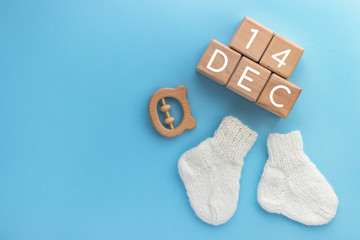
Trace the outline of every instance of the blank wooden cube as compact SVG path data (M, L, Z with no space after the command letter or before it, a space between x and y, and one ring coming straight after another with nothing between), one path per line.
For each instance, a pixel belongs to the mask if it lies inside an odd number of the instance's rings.
M245 17L240 24L233 37L229 45L229 47L237 51L251 59L258 62L265 51L265 50L272 38L274 33L273 31L258 23L249 17Z
M285 78L289 78L302 55L305 50L301 47L281 36L276 34L271 41L260 61L260 64L281 76Z
M212 40L205 51L196 68L197 71L212 79L220 84L225 85L228 81L230 77L238 63L240 59L241 55L235 51L215 40Z
M272 74L269 79L256 103L256 104L277 115L283 118L287 118L288 115L293 107L299 96L302 90L301 88L294 84L275 74Z
M245 57L242 57L239 63L229 81L226 87L238 94L246 98L251 101L255 102L258 98L260 94L271 74L270 70L267 69L255 62Z

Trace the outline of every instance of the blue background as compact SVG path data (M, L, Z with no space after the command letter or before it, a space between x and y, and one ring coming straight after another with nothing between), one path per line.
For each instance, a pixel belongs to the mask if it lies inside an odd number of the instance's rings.
M15 1L0 0L0 239L88 239L332 239L355 239L360 237L360 184L359 129L360 107L360 70L359 65L360 45L360 2L346 1L337 4L327 1L190 1L117 1L113 0ZM301 87L303 91L288 119L280 119L207 78L194 71L197 63L211 38L227 44L244 16L249 16L303 47L305 51L290 80ZM205 224L196 217L188 201L185 190L177 171L177 161L181 154L213 134L221 120L226 115L236 116L259 134L259 138L246 158L241 180L241 186L237 211L230 221L218 227ZM267 156L266 139L270 132L286 133L292 130L301 130L304 139L305 151L331 184L339 198L338 214L329 224L318 227L308 227L282 216L266 212L257 204L256 191ZM147 107L150 96L159 88L185 85L188 89L188 98L198 126L194 129L172 139L163 137L154 130L149 119ZM179 117L179 109L174 105L172 115Z

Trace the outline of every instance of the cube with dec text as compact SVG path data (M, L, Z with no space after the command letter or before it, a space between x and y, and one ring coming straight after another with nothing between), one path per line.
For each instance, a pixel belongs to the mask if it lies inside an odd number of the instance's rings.
M256 103L258 105L273 113L278 116L283 118L287 118L294 105L298 98L302 90L300 87L275 74L272 74L269 79Z
M258 98L261 92L270 76L271 71L243 56L240 61L226 86L229 89L251 101L255 102Z
M241 56L240 54L226 46L215 40L212 40L206 49L196 68L197 71L210 78L222 85L225 85L228 81L239 61Z

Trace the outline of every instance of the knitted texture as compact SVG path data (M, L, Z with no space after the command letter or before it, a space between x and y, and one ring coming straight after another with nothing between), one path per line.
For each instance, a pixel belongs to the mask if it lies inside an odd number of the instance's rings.
M301 135L299 131L295 131L287 134L270 134L267 142L269 157L264 169L258 188L257 196L259 204L267 211L274 213L282 214L294 220L307 225L320 225L328 223L335 215L338 207L338 199L332 188L320 172L303 151L303 144Z
M195 212L198 217L207 223L214 225L219 225L228 221L233 215L237 207L238 197L240 187L239 183L244 158L257 138L257 134L234 117L229 116L224 118L212 138L209 138L202 142L196 147L191 149L183 154L180 158L178 164L178 168L180 176L185 186L190 203Z

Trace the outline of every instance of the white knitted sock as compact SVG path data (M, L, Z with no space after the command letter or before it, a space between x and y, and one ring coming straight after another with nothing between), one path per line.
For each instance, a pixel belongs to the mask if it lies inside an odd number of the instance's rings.
M335 215L338 207L338 199L332 188L320 172L303 151L303 144L301 135L299 131L295 131L287 134L270 134L267 142L269 157L264 169L258 188L257 196L259 204L266 210L270 212L282 214L294 220L307 225L320 225L328 223Z
M178 164L178 168L181 178L184 183L190 203L196 214L199 218L208 223L214 225L219 225L224 223L230 219L236 210L240 186L239 183L244 158L257 138L257 133L253 131L243 124L236 118L229 116L224 118L215 133L213 138L209 138L202 142L196 147L191 149L183 154L180 158Z

